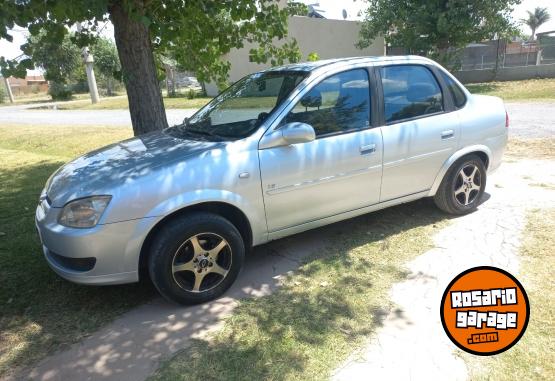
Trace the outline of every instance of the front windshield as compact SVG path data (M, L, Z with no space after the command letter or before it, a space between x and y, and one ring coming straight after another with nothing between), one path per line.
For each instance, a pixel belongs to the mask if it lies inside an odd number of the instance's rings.
M296 71L270 71L250 75L238 81L200 110L181 126L177 126L170 133L197 135L222 140L244 138L253 133L273 110L282 103L298 84L306 77L308 73Z

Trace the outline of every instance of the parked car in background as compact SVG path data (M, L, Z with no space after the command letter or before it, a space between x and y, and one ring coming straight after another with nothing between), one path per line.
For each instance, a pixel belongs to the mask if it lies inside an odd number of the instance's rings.
M85 284L119 284L139 281L140 269L146 269L155 286L164 297L179 303L198 303L213 299L227 290L236 278L249 248L269 241L376 210L425 197L433 197L438 207L451 214L466 214L477 208L486 185L486 175L500 165L508 134L508 117L500 98L470 94L455 78L433 61L419 56L338 59L289 65L254 73L237 82L182 124L105 147L74 160L57 170L46 183L35 217L46 259L54 271L68 280Z

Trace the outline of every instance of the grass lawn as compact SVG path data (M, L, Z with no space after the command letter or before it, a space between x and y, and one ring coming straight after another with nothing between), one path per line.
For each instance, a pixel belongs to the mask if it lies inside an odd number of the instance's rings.
M65 102L57 102L57 108L61 110L86 109L96 109L100 110L107 109L128 109L128 101L127 96L123 95L124 96L106 97L101 98L100 102L93 104L88 100ZM210 101L213 98L203 97L191 99L183 97L170 98L164 97L164 104L167 109L192 108L200 108Z
M281 378L313 378L326 373L342 360L376 328L389 307L387 293L391 284L406 277L401 264L430 247L432 233L443 225L445 216L425 200L365 216L350 222L353 228L333 239L334 244L307 263L285 282L285 287L270 297L244 301L212 343L197 342L193 351L181 355L163 368L157 379L162 379L179 371L192 354L193 363L186 366L194 377L208 375L196 356L201 355L213 366L209 376L243 379L246 371L254 377ZM74 285L57 277L48 267L42 256L34 224L34 212L39 194L48 176L61 164L86 151L131 136L131 129L101 126L95 127L65 127L0 125L0 377L16 373L23 367L34 364L43 357L82 339L125 311L151 298L155 293L148 284L111 287L90 287Z
M497 96L507 101L555 101L555 79L531 79L529 80L515 81L482 83L465 85L471 93Z
M78 341L123 312L151 298L154 293L148 285L135 285L115 287L87 287L74 285L57 277L48 267L43 257L34 224L34 213L40 191L49 175L59 166L74 157L89 150L132 135L131 129L103 127L70 127L14 126L0 125L0 379L26 365L32 364L57 349Z
M555 292L554 272L555 264L555 256L553 250L555 246L555 209L532 210L528 216L528 223L523 234L524 240L520 252L521 262L521 269L518 277L525 289L529 297L531 310L529 323L526 332L519 342L511 349L497 356L485 357L463 355L469 367L471 380L553 380L555 376L555 309L553 296Z
M541 138L525 139L511 138L508 142L506 154L509 160L520 159L544 159L546 160L555 158L555 138Z
M4 103L0 103L0 107L4 106L19 105L25 104L44 103L53 102L50 96L46 93L38 93L36 94L18 95L14 95L14 104L10 103L6 94L6 99ZM79 94L74 94L73 99L76 100L90 99L89 94L87 93L81 93ZM0 85L3 86L3 84Z
M101 97L97 104L92 104L88 93L73 94L73 100L67 101L53 101L49 95L44 93L34 94L18 96L14 97L14 104L11 104L7 99L4 103L0 103L0 107L5 106L41 103L47 103L56 104L56 108L62 110L85 109L99 110L108 109L127 109L129 105L126 94L109 97ZM169 109L192 108L201 108L213 98L207 97L202 97L190 99L183 96L171 98L164 96L164 101L165 107Z
M90 103L90 100L86 100L63 102L57 102L56 108L60 110L91 109L105 110L112 109L128 109L128 101L126 96L118 96L102 98L99 103L95 104ZM271 109L275 104L275 98L271 97L260 97L256 98L245 98L228 100L227 107L231 109L236 108L257 108L264 107ZM183 97L170 98L164 97L164 104L167 109L200 108L209 102L213 98L205 97L190 99Z
M446 216L437 210L428 199L370 214L346 222L345 232L330 238L329 247L310 259L284 281L284 285L271 295L254 299L243 300L226 321L223 328L207 340L195 340L192 345L165 363L151 379L156 380L322 380L351 353L366 342L367 338L380 326L382 320L394 306L388 300L388 292L393 283L403 280L407 276L403 264L432 247L431 236L446 224Z
M430 248L432 234L446 223L443 215L426 200L393 208L351 220L348 231L333 238L329 248L308 261L285 281L284 287L267 297L242 301L232 317L228 319L223 330L216 333L210 343L199 341L162 367L155 379L244 378L297 379L320 378L335 367L379 326L380 320L392 306L387 301L387 293L392 284L404 279L403 263ZM69 127L0 125L0 379L38 361L45 356L85 337L125 311L150 299L155 294L149 284L111 287L89 287L75 285L61 279L50 270L43 258L34 225L34 212L40 192L47 178L58 166L87 151L132 136L132 129L101 126L75 126Z

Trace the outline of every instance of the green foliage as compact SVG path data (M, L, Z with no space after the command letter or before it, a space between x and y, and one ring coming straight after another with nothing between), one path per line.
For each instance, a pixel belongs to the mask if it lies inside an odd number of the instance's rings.
M307 57L307 61L311 62L318 61L320 58L317 52L310 52Z
M111 77L118 80L121 80L121 67L115 43L111 40L106 38L98 38L90 48L90 51L94 58L94 66L96 74L106 77Z
M295 62L300 60L300 51L295 40L284 43L278 47L274 46L275 39L285 39L287 32L287 19L297 8L280 9L275 1L265 0L235 0L231 1L217 1L211 2L195 1L182 3L175 1L165 2L167 7L154 18L155 23L150 26L160 38L155 49L173 53L171 55L181 69L195 71L197 78L201 81L215 81L220 86L224 86L231 64L221 57L235 48L243 48L247 42L256 46L249 50L250 62L263 63L269 62L273 65L279 65L286 61Z
M387 43L397 47L405 47L413 53L429 56L446 65L452 61L457 50L472 42L512 35L517 28L510 19L512 8L521 1L519 0L368 0L368 6L357 46L361 48L368 47L378 35L384 35Z
M5 86L3 78L0 81L0 104L4 103L6 101L7 95L7 91L5 88Z
M290 1L288 4L290 11L291 15L302 16L307 16L309 12L308 6L306 4L294 1Z
M82 61L80 48L73 42L68 33L63 35L61 43L57 43L50 39L45 30L41 30L37 35L31 35L26 43L22 47L24 54L31 58L35 64L45 70L44 77L50 81L49 92L53 100L66 100L71 98L73 90L73 86L68 85L85 81L85 74Z
M65 34L62 39L61 43L55 42L51 40L44 30L37 35L32 35L22 47L24 54L31 58L35 64L45 70L45 79L63 84L76 80L82 77L80 71L82 64L81 51L71 40L69 34Z
M536 7L533 12L527 10L528 17L521 21L528 26L532 30L531 36L531 40L535 39L535 34L537 29L542 25L550 20L551 18L547 8Z
M95 73L100 86L106 89L106 95L110 96L113 95L114 88L122 79L121 66L116 46L112 40L105 38L98 38L90 48L90 51L93 56Z
M150 31L153 50L161 55L170 51L180 68L194 71L201 82L213 80L221 84L225 82L230 66L222 57L234 48L243 48L245 43L253 43L256 47L250 50L250 58L253 62L279 64L285 61L295 62L300 60L300 54L296 41L290 41L277 47L273 45L276 40L285 38L287 33L287 17L298 12L301 7L297 4L280 10L276 1L270 0L187 1L171 0L154 0L147 2L135 0L123 0L123 6L130 18L141 21ZM3 14L0 18L0 37L12 40L8 30L16 25L29 28L31 35L39 35L44 29L47 42L59 45L67 34L67 28L78 22L83 22L81 33L74 34L73 39L78 46L92 45L100 29L110 15L112 4L107 0L76 0L70 1L53 0L46 2L30 2L23 7L16 2L7 2L2 5ZM33 66L31 61L12 62L1 59L0 65L4 74L21 74L22 65Z
M73 92L70 86L64 83L54 82L56 81L51 81L49 85L48 93L52 98L53 100L62 101L71 100Z

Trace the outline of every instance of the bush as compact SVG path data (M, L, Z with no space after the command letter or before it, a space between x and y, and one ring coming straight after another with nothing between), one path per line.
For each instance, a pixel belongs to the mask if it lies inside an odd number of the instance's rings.
M187 98L189 99L193 99L196 97L196 93L195 90L191 89L189 89L187 93Z
M64 101L65 100L70 100L72 97L72 91L70 87L65 84L58 83L54 82L51 82L49 88L48 93L52 98L54 100Z
M316 52L310 52L307 57L307 61L311 62L318 61L320 59L318 53Z
M88 83L85 81L80 81L73 83L69 86L68 86L72 94L81 93L87 93L89 92Z

